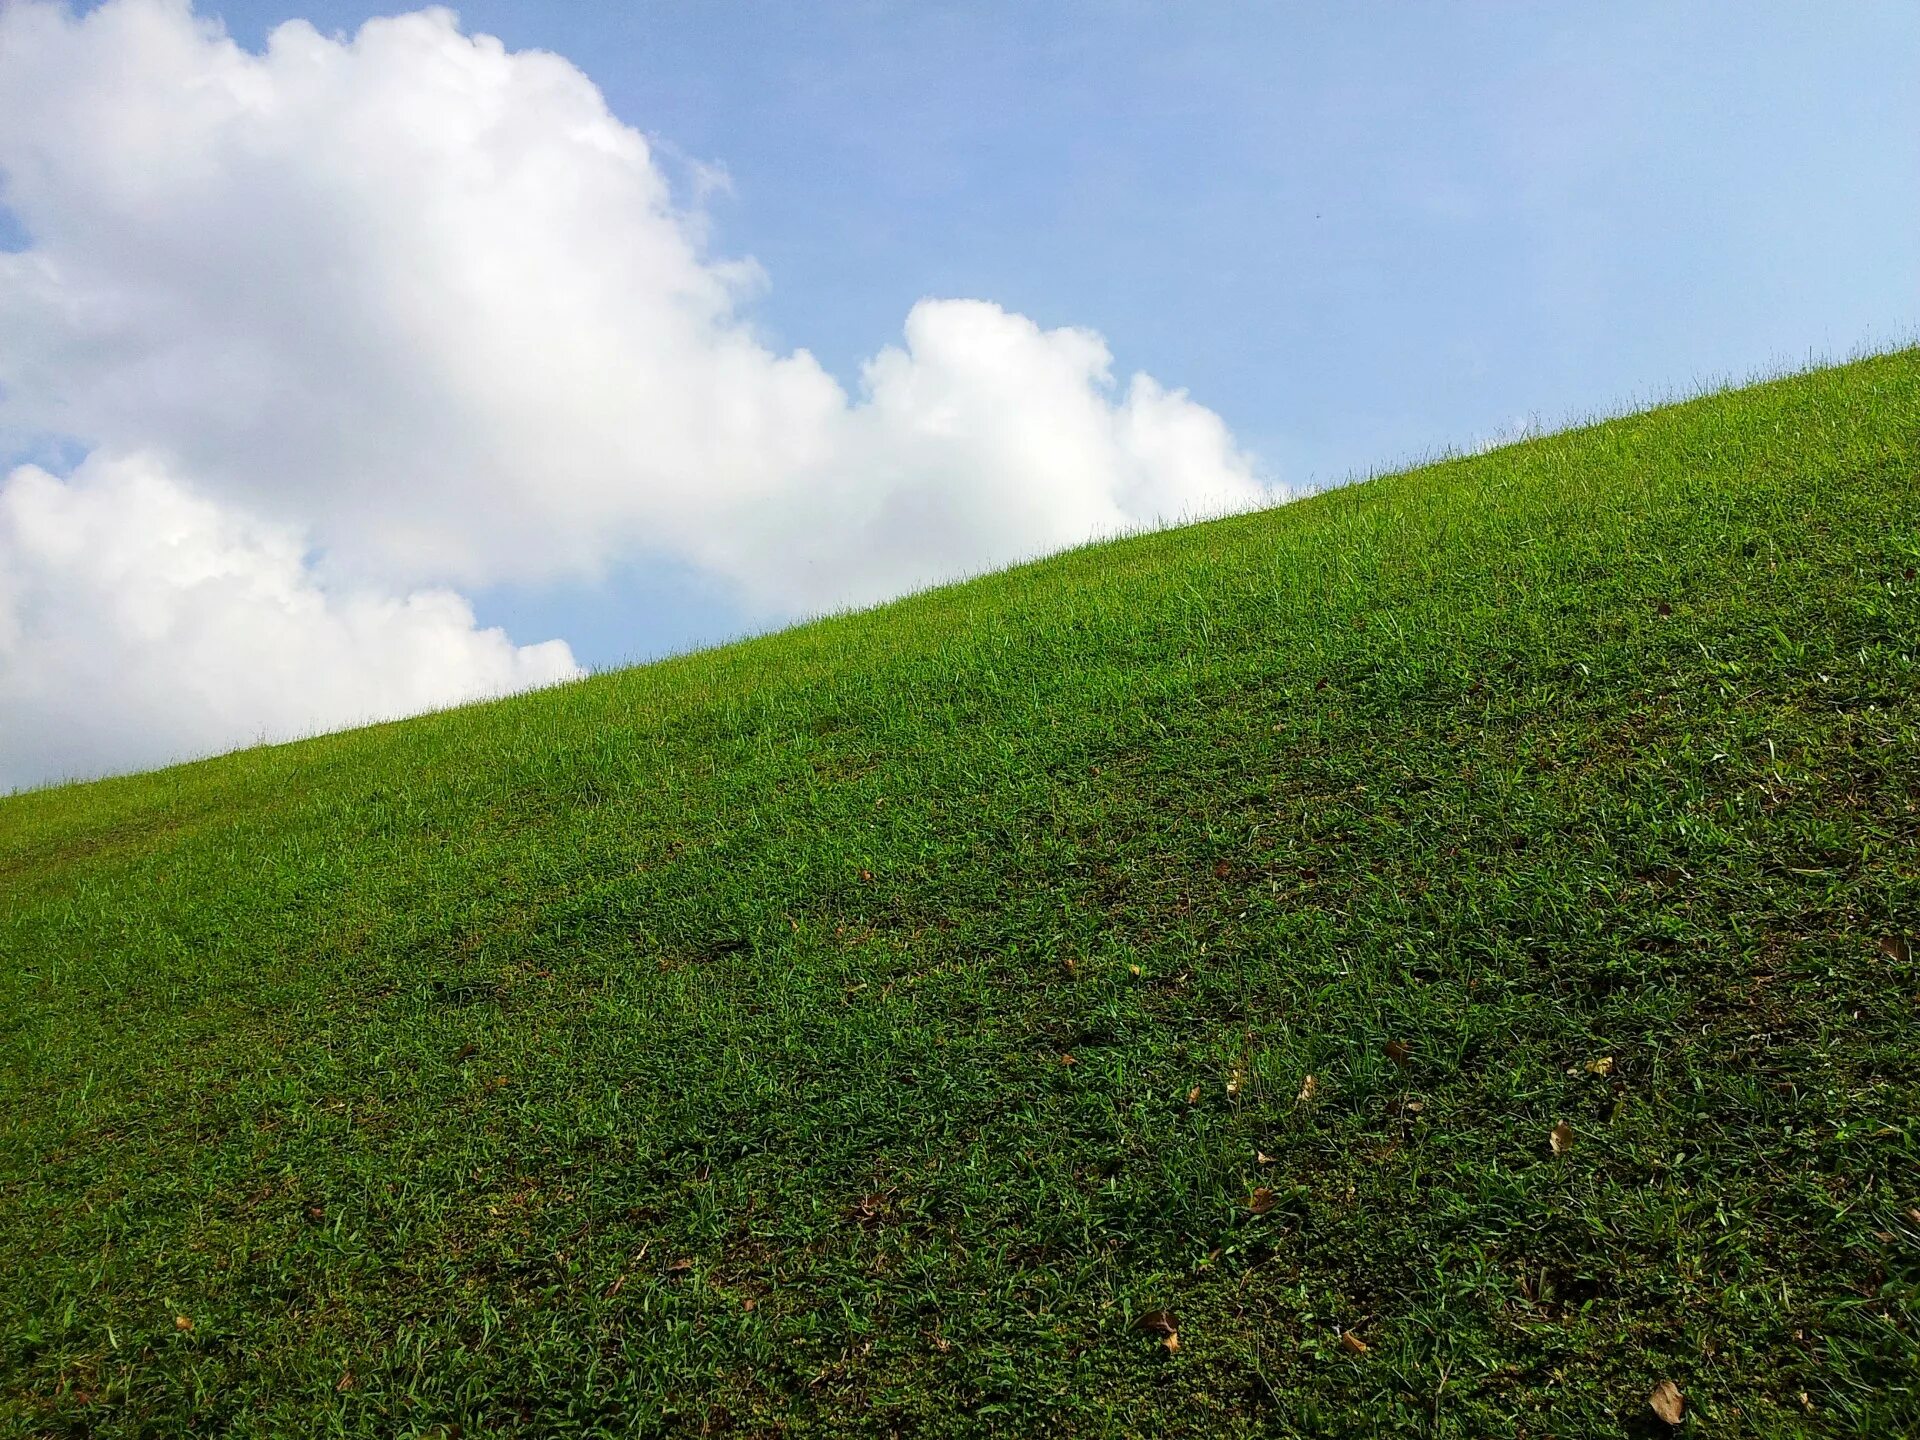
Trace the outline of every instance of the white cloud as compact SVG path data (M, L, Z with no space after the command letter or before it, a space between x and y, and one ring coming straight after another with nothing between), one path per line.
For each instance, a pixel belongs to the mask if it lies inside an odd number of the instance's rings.
M477 630L467 602L452 592L428 590L397 597L361 589L326 589L306 566L297 535L250 521L185 492L148 458L94 455L66 481L25 465L0 482L0 791L46 780L159 763L271 738L285 738L572 678L581 673L561 641L517 648L498 630Z
M242 50L180 0L111 0L79 17L39 0L0 1L0 173L32 248L0 259L0 441L57 433L114 453L152 455L191 492L310 536L329 575L390 587L570 578L651 554L708 569L769 617L867 600L1130 527L1244 506L1271 497L1217 415L1142 375L1116 383L1103 340L1088 330L1051 330L979 301L923 301L907 316L904 345L879 352L852 397L804 351L776 355L756 338L743 307L767 280L750 261L720 261L706 252L704 216L676 201L643 136L611 115L594 85L565 59L463 35L444 9L366 23L352 39L327 38L302 21L280 26L261 55Z

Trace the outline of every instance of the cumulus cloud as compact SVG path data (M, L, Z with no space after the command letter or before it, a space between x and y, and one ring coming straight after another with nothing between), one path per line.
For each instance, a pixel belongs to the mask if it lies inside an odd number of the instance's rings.
M181 489L150 458L95 455L64 481L30 465L17 468L0 485L0 791L44 780L143 765L403 714L576 677L580 672L564 642L515 647L500 630L478 630L466 601L450 591L424 590L402 596L324 586L305 562L299 538L285 529L249 522Z
M346 38L290 21L252 54L178 0L111 0L81 15L39 0L0 5L0 176L31 245L0 258L0 437L64 436L110 453L151 455L178 486L237 515L299 529L324 556L327 573L390 588L589 578L610 562L656 556L708 570L768 617L860 602L1127 528L1247 506L1273 496L1214 413L1143 375L1117 380L1105 343L1091 330L1048 329L979 300L923 300L849 393L804 350L776 354L753 331L748 307L767 279L753 263L710 254L704 215L676 197L642 133L613 116L593 83L565 59L463 34L445 9L371 21Z

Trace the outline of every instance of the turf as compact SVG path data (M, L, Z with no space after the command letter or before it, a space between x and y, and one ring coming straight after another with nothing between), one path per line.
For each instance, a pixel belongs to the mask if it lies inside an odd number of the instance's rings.
M498 703L0 804L0 1432L25 1435L1653 1435L1656 1382L1685 1393L1684 1434L1751 1436L1920 1434L1920 668L1920 350L1705 398L1324 494L1268 512L1093 547L855 616Z

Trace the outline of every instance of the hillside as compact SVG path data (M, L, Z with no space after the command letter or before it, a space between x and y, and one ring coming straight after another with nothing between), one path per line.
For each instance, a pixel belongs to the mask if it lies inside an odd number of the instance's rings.
M1662 1434L1647 1395L1668 1379L1687 1397L1686 1432L1726 1436L1920 1433L1920 499L1920 350L1719 395L1348 488L1268 512L1091 548L873 611L509 701L0 803L0 1434L199 1434Z

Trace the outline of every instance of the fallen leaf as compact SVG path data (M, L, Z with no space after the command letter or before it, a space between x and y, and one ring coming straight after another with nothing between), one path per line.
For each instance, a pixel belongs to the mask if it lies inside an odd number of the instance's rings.
M1911 943L1905 935L1891 935L1880 938L1879 947L1884 954L1899 963L1905 964L1911 962Z
M336 1385L336 1391L343 1393L354 1388L356 1381L352 1372L347 1369L342 1375Z
M1074 1066L1077 1062L1075 1057L1070 1052L1059 1056L1059 1064L1063 1067L1069 1067Z
M1068 957L1063 960L1063 968L1066 974L1070 976L1076 975L1078 966L1076 958Z
M1196 1084L1189 1091L1186 1098L1189 1105L1197 1104L1201 1096L1201 1087Z
M1261 1151L1256 1150L1256 1160L1258 1164L1265 1165L1276 1163L1276 1158Z
M684 1274L692 1270L694 1262L691 1258L681 1258L670 1262L665 1268L667 1274L672 1275Z
M314 1223L320 1223L324 1221L326 1212L323 1206L315 1205L309 1207L307 1211L308 1219Z
M1241 1070L1235 1069L1230 1075L1226 1083L1226 1093L1229 1099L1237 1099L1243 1090L1244 1078Z
M1229 861L1222 859L1215 862L1214 871L1217 878L1224 879L1230 878L1233 872L1233 867Z
M175 1318L175 1327L178 1332L190 1332L194 1327L194 1322L189 1316L181 1315Z
M1396 1040L1391 1040L1386 1043L1385 1052L1388 1058L1403 1069L1409 1064L1411 1056L1411 1049L1405 1044Z
M755 1297L751 1296L743 1297L742 1306L743 1310L749 1312L754 1311L757 1306L757 1301Z
M870 882L874 879L872 871L863 868L859 872L859 879L863 882Z
M1553 1155L1562 1155L1571 1148L1574 1136L1572 1128L1567 1121L1563 1120L1554 1126L1550 1134L1550 1144Z
M1304 1104L1313 1100L1317 1087L1317 1081L1314 1074L1308 1073L1304 1078L1298 1094L1298 1101Z
M1655 1415L1667 1425L1677 1427L1681 1423L1684 1412L1684 1395L1671 1380L1662 1380L1653 1389L1649 1396L1649 1404Z
M1137 1331L1145 1333L1153 1333L1170 1336L1176 1333L1178 1328L1177 1321L1171 1311L1164 1309L1155 1309L1144 1312L1136 1318L1133 1328Z
M1255 1189L1249 1199L1248 1208L1255 1214L1264 1214L1272 1210L1277 1200L1275 1193L1268 1187L1263 1186Z
M1364 1355L1370 1352L1370 1347L1351 1330L1345 1330L1341 1336L1340 1343L1343 1349L1354 1355Z

